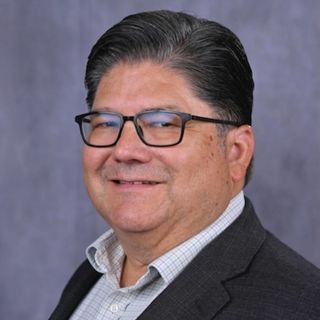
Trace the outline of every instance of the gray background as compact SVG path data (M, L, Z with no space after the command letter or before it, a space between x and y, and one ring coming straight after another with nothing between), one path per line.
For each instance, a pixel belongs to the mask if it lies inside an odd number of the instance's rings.
M0 239L1 258L0 295L0 319L46 319L54 306L65 283L84 255L84 248L106 228L104 221L98 217L87 198L82 182L81 163L81 143L78 129L73 121L74 115L85 111L83 80L84 67L89 50L99 35L125 15L139 11L163 8L182 10L219 21L232 29L241 39L246 49L253 68L256 85L255 96L254 121L257 143L254 179L245 192L251 197L264 224L283 240L315 264L320 266L320 218L319 214L320 182L320 110L319 106L320 96L320 0L222 1L176 1L170 0L154 1L142 0L138 1L50 0L0 0L0 91L1 99L0 128L0 199L1 208Z

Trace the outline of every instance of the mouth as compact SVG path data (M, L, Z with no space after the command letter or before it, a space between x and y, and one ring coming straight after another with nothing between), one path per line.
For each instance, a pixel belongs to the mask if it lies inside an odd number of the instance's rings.
M122 185L156 185L160 183L155 181L141 180L135 180L131 181L125 180L112 180L115 184Z

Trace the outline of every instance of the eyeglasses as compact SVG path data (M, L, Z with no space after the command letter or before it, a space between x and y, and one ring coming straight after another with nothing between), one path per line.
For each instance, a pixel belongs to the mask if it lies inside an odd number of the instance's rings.
M240 126L240 123L233 121L209 118L197 116L186 113L163 110L153 110L140 112L133 116L124 116L120 113L99 111L95 111L83 114L77 115L75 119L79 126L82 138L85 144L92 147L111 147L115 145L119 139L126 121L133 121L137 133L142 142L148 146L157 147L167 147L179 144L183 138L185 126L187 122L193 120L212 123L236 126Z

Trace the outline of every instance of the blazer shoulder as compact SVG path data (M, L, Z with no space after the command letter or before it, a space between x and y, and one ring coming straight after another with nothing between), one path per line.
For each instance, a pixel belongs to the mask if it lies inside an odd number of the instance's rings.
M288 319L291 319L290 314L292 315L292 319L320 319L320 270L292 249L283 243L267 230L265 241L253 261L248 271L248 278L254 285L256 292L260 292L257 296L263 296L266 303L269 303L279 310L286 310Z
M252 255L250 260L243 272L227 279L224 283L226 289L230 296L230 301L226 308L221 311L221 319L242 319L240 315L246 315L246 319L283 319L290 320L296 319L320 320L320 270L292 249L283 243L267 230L264 229L264 237L260 244L257 251ZM241 255L246 256L250 246L242 241L237 240L236 246ZM251 207L251 210L247 210L246 214L248 218L244 225L248 226L248 221L251 221L250 214L255 217L254 211ZM256 228L252 230L242 227L242 239L246 237L244 234L256 232Z
M266 236L265 242L263 244L257 257L258 262L260 259L262 264L268 264L268 269L272 270L273 274L278 273L284 276L284 279L288 278L298 285L300 284L302 285L309 282L313 282L315 286L320 286L320 269L308 261L298 253L292 249L282 242L271 233L267 231Z

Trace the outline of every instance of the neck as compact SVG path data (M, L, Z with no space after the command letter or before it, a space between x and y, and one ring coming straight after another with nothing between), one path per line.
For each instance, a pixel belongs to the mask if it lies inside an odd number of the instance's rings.
M134 285L137 281L147 270L147 266L146 264L142 264L138 261L134 260L131 259L126 256L124 261L123 264L120 282L120 287L128 287Z
M123 263L120 284L121 287L126 287L134 285L140 277L141 278L146 273L149 264L187 239L183 238L175 238L175 241L168 242L163 239L159 241L155 241L156 237L153 231L152 236L145 234L136 234L128 236L129 235L117 235L126 255Z
M191 226L186 226L182 228L165 228L165 231L159 229L143 232L124 232L120 230L114 230L122 246L126 256L123 265L121 279L120 283L121 287L131 286L147 271L148 265L158 258L198 233L210 224L213 220L197 224L196 229L194 223L191 229ZM188 229L188 233L184 231Z
M173 231L172 233L165 235L161 233L161 236L158 231L159 230L155 230L144 232L123 232L118 230L114 230L122 246L127 258L127 262L132 262L133 265L139 266L144 265L146 266L156 259L187 239L187 237L180 235Z

